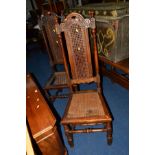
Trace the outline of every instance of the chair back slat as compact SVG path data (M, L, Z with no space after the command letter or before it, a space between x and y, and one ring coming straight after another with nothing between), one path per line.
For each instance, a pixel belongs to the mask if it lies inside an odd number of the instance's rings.
M92 66L90 49L88 33L88 29L90 20L85 20L81 15L76 13L73 13L66 17L65 22L61 24L61 28L63 32L64 31L68 52L68 55L70 64L72 79L77 81L77 83L79 78L80 82L82 79L85 80L92 77L93 75Z
M44 32L44 39L46 40L48 48L48 50L50 57L51 58L53 63L56 64L63 64L63 60L62 53L60 46L59 47L58 37L56 33L55 26L55 18L56 14L52 13L50 15L46 15L42 16L41 20L42 30L43 34Z

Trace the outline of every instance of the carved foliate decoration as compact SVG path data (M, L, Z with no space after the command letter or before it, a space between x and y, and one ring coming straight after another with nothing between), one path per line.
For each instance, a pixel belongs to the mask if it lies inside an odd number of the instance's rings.
M106 55L104 56L109 57L111 53L111 49L112 49L116 39L116 36L114 27L110 25L112 24L108 23L105 22L104 24L103 22L101 26L99 22L98 24L97 31L96 37L97 35L97 47L99 55ZM93 38L92 33L90 36L92 40Z
M112 46L115 40L115 35L113 29L109 27L109 28L106 29L105 33L104 33L100 30L98 31L97 36L97 42L98 40L97 44L98 48L98 51L101 55L101 53L106 56L108 57L110 53L109 54L110 49Z
M79 17L81 16L77 17L74 19L69 19L65 20L65 24L63 23L61 23L61 26L62 30L60 31L65 31L69 26L71 24L77 24L82 27L85 28L90 28L94 29L96 27L95 24L95 18L86 19L82 18L81 17L83 16Z

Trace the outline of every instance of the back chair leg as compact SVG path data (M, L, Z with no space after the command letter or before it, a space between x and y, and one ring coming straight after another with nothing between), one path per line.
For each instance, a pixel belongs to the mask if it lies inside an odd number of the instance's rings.
M74 91L79 91L80 89L79 85L74 85L73 87Z
M60 95L58 94L61 93L62 93L63 89L58 89L56 92L56 96Z
M70 146L70 147L74 147L73 138L73 134L69 133L70 128L69 125L64 125L65 135L67 136L68 142Z
M50 95L48 90L44 89L45 95L47 98L48 100Z
M75 125L70 125L71 129L71 130L75 130Z
M107 139L108 145L111 145L112 143L112 124L113 123L109 122L107 124Z
M104 129L107 129L107 123L103 123Z

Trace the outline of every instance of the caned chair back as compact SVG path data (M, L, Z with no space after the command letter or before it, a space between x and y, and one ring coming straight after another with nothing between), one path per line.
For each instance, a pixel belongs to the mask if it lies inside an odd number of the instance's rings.
M77 13L71 13L65 18L64 22L60 24L60 27L57 23L57 33L59 34L62 32L64 32L67 47L69 64L70 64L71 74L71 83L74 84L87 83L99 80L98 71L98 63L96 42L95 27L95 20L93 17L89 19L84 19L83 16ZM94 45L94 51L91 52L90 48L89 37L88 28L92 28L92 34L94 38L94 42L93 47ZM96 71L94 75L93 69L92 62L94 62ZM67 62L65 59L66 65L67 67ZM92 61L92 58L94 58L94 61Z
M58 37L56 33L55 26L55 17L57 16L56 14L52 12L53 13L49 13L41 16L41 19L39 23L42 31L43 36L45 43L50 59L51 63L54 64L63 64L63 61L62 52L58 42Z

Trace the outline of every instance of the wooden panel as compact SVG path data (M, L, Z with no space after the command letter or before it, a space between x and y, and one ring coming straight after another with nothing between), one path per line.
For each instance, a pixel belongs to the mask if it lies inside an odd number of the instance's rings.
M40 136L40 140L38 137L37 143L41 149L42 152L47 155L62 155L66 154L66 151L61 141L60 142L60 138L56 127L54 127L54 129L50 131L49 132L44 138L42 135L42 139Z
M28 74L26 80L27 84L26 82L26 115L30 129L32 136L39 147L39 151L44 155L63 155L67 154L66 150L62 142L58 133L57 128L55 125L56 121L56 119L53 114L46 101L40 91L33 78L30 74Z
M54 125L56 121L56 120L50 109L47 104L46 101L40 92L39 89L35 83L30 75L27 75L26 92L26 113L29 124L31 127L31 131L33 136L37 134L37 133L41 131L44 132L49 129L51 129Z

